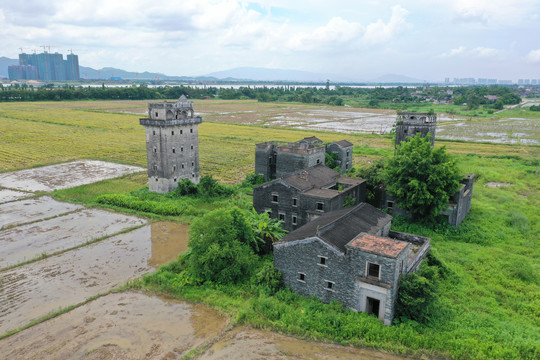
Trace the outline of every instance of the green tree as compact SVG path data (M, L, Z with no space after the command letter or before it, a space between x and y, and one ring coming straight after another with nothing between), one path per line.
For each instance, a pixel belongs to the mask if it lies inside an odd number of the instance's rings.
M417 134L410 141L401 143L396 152L395 156L389 160L386 168L385 179L386 189L394 198L399 207L410 212L413 218L431 220L447 208L449 198L459 189L459 181L461 177L455 162L447 153L445 147L433 149L430 144L430 135L424 138Z
M238 208L230 209L217 209L200 218L196 218L190 228L190 239L189 244L191 252L187 260L188 267L193 276L203 282L212 282L225 284L238 282L249 277L257 261L257 256L249 245L255 242L253 231L244 213Z
M265 212L258 214L253 208L252 211L248 213L248 221L249 221L253 231L255 239L253 249L259 254L264 254L269 253L272 249L272 244L282 238L287 232L281 228L282 220L271 219L269 212Z

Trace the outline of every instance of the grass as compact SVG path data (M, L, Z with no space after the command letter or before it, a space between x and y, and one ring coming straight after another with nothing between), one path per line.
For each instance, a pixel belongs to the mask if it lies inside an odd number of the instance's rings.
M303 337L378 348L404 354L446 356L458 359L520 359L537 358L540 354L540 249L538 242L540 235L540 183L536 175L540 146L515 145L436 140L436 146L446 146L449 152L456 156L463 172L476 174L472 210L461 226L455 229L447 226L428 228L397 219L393 223L394 229L431 237L434 252L452 275L441 283L438 305L439 311L426 326L409 321L388 328L366 314L359 314L283 291L277 296L266 295L263 291L245 285L222 287L208 285L172 287L167 283L149 282L146 286L157 291L166 291L186 300L205 303L228 313L236 321ZM0 125L4 130L0 136L0 169L4 171L82 158L94 158L145 166L146 160L143 129L138 123L139 115L117 115L103 118L105 114L86 110L135 111L144 110L146 102L94 102L28 103L0 103ZM231 117L214 115L200 126L200 154L202 175L209 175L229 183L237 182L253 170L254 144L272 139L290 141L313 135L327 141L347 139L355 144L354 153L355 164L393 155L393 148L389 136L329 133L231 123ZM60 199L96 207L96 198L105 193L137 194L149 201L159 201L157 195L139 193L146 182L146 173L139 173L74 188L56 191L52 194ZM196 101L197 111L217 112L228 108L232 114L260 109L259 119L272 115L277 111L321 108L317 105L259 104L249 101L208 101ZM229 198L213 203L200 199L189 205L204 210L228 205ZM152 215L156 219L170 219L190 223L194 216L167 217ZM485 186L490 181L512 183L507 187L492 188ZM236 201L250 202L245 195ZM521 109L507 111L511 116Z

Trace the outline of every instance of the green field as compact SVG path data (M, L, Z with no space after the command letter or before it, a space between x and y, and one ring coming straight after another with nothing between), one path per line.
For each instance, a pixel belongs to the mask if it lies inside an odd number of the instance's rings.
M540 357L540 253L538 240L540 236L540 181L538 175L539 146L513 145L449 141L436 141L436 146L446 146L450 153L456 156L462 171L476 174L472 210L460 227L455 229L444 226L433 229L401 221L394 222L394 229L431 237L434 252L448 270L451 276L443 280L437 305L439 310L427 326L408 321L397 326L386 327L364 314L357 314L320 304L311 299L302 299L284 294L274 297L251 292L241 287L226 289L203 287L162 288L172 291L178 296L195 301L202 301L228 312L236 322L245 323L311 338L385 349L400 353L460 358L490 359L495 358L532 359ZM0 172L84 158L104 160L146 166L144 130L138 123L139 115L123 112L145 112L145 101L90 101L84 102L28 103L0 103ZM390 136L320 132L232 123L231 113L240 113L263 119L278 108L289 107L291 112L318 108L318 105L259 104L253 101L228 101L200 100L195 103L196 110L208 114L200 128L201 175L209 175L228 183L238 182L254 170L254 143L270 140L294 141L306 136L316 135L325 141L347 139L355 144L354 155L355 166L394 153ZM96 205L95 200L100 194L129 192L144 187L145 174L134 174L122 178L55 192L60 199ZM489 187L490 182L509 183L509 186ZM189 222L189 217L167 217L174 220Z

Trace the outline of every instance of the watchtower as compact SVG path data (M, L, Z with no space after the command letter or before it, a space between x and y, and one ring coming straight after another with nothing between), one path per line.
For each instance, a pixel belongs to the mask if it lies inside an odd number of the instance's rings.
M149 184L150 191L160 193L166 193L177 189L179 179L186 178L197 184L200 178L199 169L198 140L198 126L202 121L201 116L194 116L193 102L187 100L186 96L182 96L175 102L160 102L148 104L148 118L140 118L140 124L145 127Z
M437 119L436 114L426 113L404 112L398 112L396 124L396 137L395 144L396 148L402 141L407 141L407 138L414 137L416 133L420 133L422 137L426 137L428 133L431 134L430 142L432 147L434 146L436 125L436 121Z

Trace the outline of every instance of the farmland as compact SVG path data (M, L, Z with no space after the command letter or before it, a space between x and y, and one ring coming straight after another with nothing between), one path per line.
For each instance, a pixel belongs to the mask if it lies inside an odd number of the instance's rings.
M439 310L428 325L406 322L394 327L385 327L364 314L357 314L285 293L273 297L238 287L228 289L157 286L182 298L210 304L228 314L236 322L279 331L303 337L385 349L392 352L418 355L422 354L459 358L536 358L540 352L539 324L540 314L539 236L540 232L540 184L537 172L540 147L519 142L508 144L437 139L436 146L445 145L451 154L455 155L462 171L476 174L472 210L461 226L455 229L449 227L429 228L399 220L394 223L394 229L431 237L434 252L450 274L442 283L437 305ZM84 158L117 162L145 167L146 163L144 131L137 121L146 111L146 101L90 101L86 102L0 103L0 172ZM308 124L311 114L324 113L329 122L344 121L345 113L374 113L385 117L391 112L385 110L348 109L316 105L267 103L252 101L197 100L194 107L204 118L199 130L200 142L201 175L211 175L225 183L237 183L253 170L255 143L273 139L291 141L315 134L326 142L345 138L354 143L354 166L394 154L390 135L326 132L292 128L288 124L272 125L278 117L298 118ZM55 191L54 196L61 199L95 206L98 195L136 191L145 185L145 173L139 173L75 188ZM484 119L470 119L473 124L497 127L497 122ZM538 121L532 123L532 139L539 140ZM178 217L168 217L169 220L187 221Z

